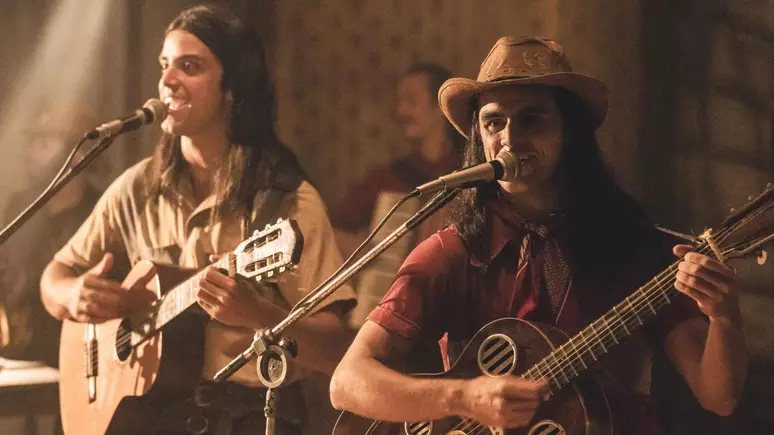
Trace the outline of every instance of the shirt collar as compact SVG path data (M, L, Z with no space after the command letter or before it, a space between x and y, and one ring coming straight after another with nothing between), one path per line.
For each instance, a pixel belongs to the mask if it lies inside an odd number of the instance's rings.
M533 223L526 220L517 214L506 200L499 193L496 199L492 200L487 206L491 212L491 227L489 243L489 252L487 260L490 262L502 252L505 247L512 241L520 241L526 234L531 233L542 239L546 239L550 235L549 228L545 225ZM471 261L474 266L480 266L482 263L474 258ZM552 225L556 219L551 219Z

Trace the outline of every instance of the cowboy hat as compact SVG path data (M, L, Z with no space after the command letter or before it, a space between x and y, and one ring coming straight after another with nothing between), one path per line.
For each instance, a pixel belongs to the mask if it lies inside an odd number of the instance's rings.
M469 102L480 93L504 86L516 84L527 85L544 85L561 87L566 89L579 97L587 104L594 129L598 128L604 120L607 112L607 88L605 84L594 78L578 73L574 73L561 45L550 39L534 37L503 37L497 41L481 65L480 71L476 80L465 78L452 78L446 81L439 90L439 104L443 112L452 125L464 136L469 138L471 127L473 106Z

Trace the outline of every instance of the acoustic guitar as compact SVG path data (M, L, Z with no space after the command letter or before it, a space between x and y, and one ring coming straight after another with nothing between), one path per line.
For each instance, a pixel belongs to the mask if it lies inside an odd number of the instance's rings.
M437 435L503 435L590 435L615 433L610 408L602 390L592 376L582 376L611 350L671 302L677 291L674 287L679 260L571 338L555 327L513 318L498 319L482 327L466 346L459 358L446 373L420 376L443 378L474 378L481 375L496 376L517 376L529 380L548 380L552 398L538 408L536 416L529 427L517 429L489 427L464 417L452 417L434 421L402 423L393 423L370 420L347 412L341 414L333 431L333 435ZM774 189L770 184L763 193L723 221L719 231L707 230L696 241L695 251L715 258L722 262L757 254L759 265L767 259L764 247L774 239Z
M129 289L146 288L157 294L158 298L149 311L133 313L127 317L96 324L65 321L62 328L60 356L60 398L63 429L66 434L85 435L96 434L150 434L168 403L190 398L201 377L204 343L204 329L209 318L189 308L196 305L198 288L198 271L181 269L143 261L135 264L121 286ZM280 220L275 224L255 233L241 243L232 253L225 255L214 265L227 271L230 276L238 275L259 280L270 279L297 266L303 246L303 238L294 220Z

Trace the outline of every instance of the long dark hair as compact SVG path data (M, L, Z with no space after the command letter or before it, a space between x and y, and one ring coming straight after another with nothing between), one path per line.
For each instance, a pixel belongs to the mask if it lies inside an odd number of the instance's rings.
M611 172L603 161L585 102L569 91L557 87L552 89L563 120L563 141L561 155L553 176L559 192L560 213L574 228L595 227L617 222L646 220L645 215L632 199L616 186ZM488 262L490 221L491 216L486 204L495 200L501 189L497 182L490 182L460 193L452 206L451 221L470 253L484 263ZM478 102L475 98L471 103L472 113L472 128L464 152L464 166L473 165L487 161L478 125ZM586 232L579 230L570 232L575 245L583 242L576 237Z
M256 29L247 25L229 10L211 5L200 5L182 11L168 26L166 33L176 30L181 30L192 34L203 42L221 62L222 68L221 88L225 93L229 91L233 99L230 110L227 133L230 144L218 167L214 178L213 189L219 205L214 209L213 218L228 214L247 214L253 209L256 195L268 188L274 171L280 160L297 164L294 156L280 141L275 131L276 105L274 88L269 75L263 43ZM177 182L184 166L179 137L164 133L161 138L153 155L154 177L150 184L152 193L160 193L164 181L160 176L168 169L172 169L173 182Z

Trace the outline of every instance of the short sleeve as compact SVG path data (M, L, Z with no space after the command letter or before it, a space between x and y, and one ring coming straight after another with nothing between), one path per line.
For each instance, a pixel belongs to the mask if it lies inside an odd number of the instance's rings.
M343 261L339 250L336 244L334 234L323 202L317 191L307 182L303 182L299 187L295 195L289 195L290 200L295 202L290 208L289 218L296 222L304 239L304 243L297 272L282 275L279 281L279 288L284 298L291 306L295 304L325 280L333 274ZM342 304L342 312L348 312L355 304L355 293L350 285L344 284L325 300L317 309L321 309L337 302Z
M411 341L423 340L438 341L447 330L443 322L446 317L445 309L464 288L467 257L465 248L453 229L448 228L435 234L421 243L412 251L399 270L395 281L380 303L368 316L368 320L376 323L391 332L399 335Z
M71 238L55 255L56 260L71 267L81 274L99 262L105 253L109 252L117 256L116 260L128 262L119 224L121 196L127 192L124 186L126 179L126 172L110 185L101 197L90 214Z

